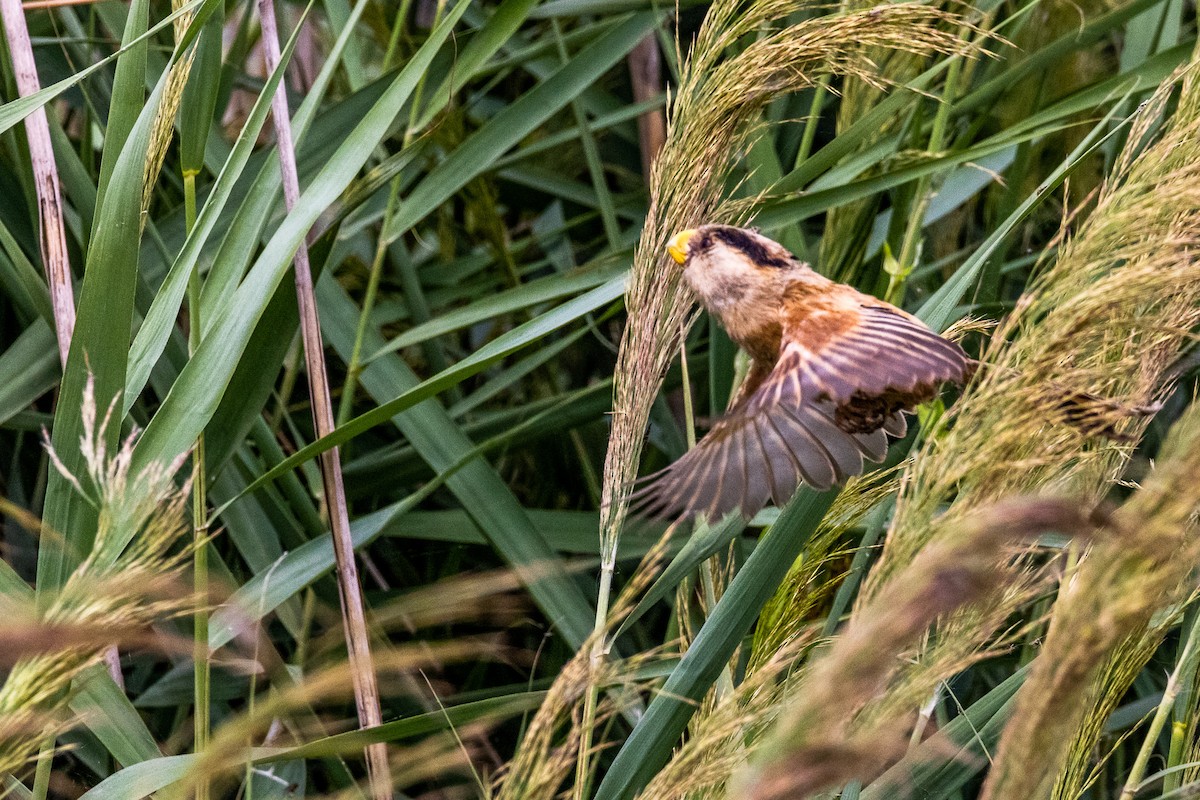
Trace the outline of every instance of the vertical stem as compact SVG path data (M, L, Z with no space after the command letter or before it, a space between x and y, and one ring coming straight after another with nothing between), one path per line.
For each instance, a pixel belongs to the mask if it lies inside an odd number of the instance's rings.
M53 152L47 116L44 107L40 106L24 119L38 201L40 233L39 246L50 293L61 363L65 370L76 314L63 219L61 190ZM29 34L20 0L0 0L0 12L11 57L18 93L22 98L36 93L40 87Z
M194 733L193 752L202 753L209 744L211 723L208 595L208 528L206 494L205 438L202 432L198 437L193 454L192 512L193 520L193 564L194 594L198 603L194 616L193 666L194 670ZM199 345L202 331L201 306L201 283L197 264L188 279L189 357L194 354ZM196 172L189 171L184 174L185 220L186 232L190 234L196 222ZM201 774L196 783L195 800L209 800L212 788L206 777Z
M663 93L662 61L656 33L652 32L636 45L627 57L631 80L633 98L635 103L645 102ZM638 116L639 145L641 154L643 178L649 186L653 163L666 141L666 130L665 113L663 109L653 109Z
M43 744L38 759L32 791L33 800L46 800L48 793L48 787L51 769L55 737L51 734Z
M337 578L358 715L362 727L379 726L382 722L379 693L371 656L364 604L351 536L338 447L323 452L320 458L325 503L330 523L337 567ZM312 416L317 437L325 436L334 430L334 420L307 246L302 243L294 257L296 290L312 407ZM299 188L285 84L280 82L273 101L272 114L277 140L286 206L289 212L299 200ZM392 798L386 744L367 745L366 758L373 800L388 800ZM275 70L280 62L279 39L272 0L258 0L267 70Z
M1165 766L1167 772L1163 781L1162 790L1165 795L1181 787L1188 771L1181 769L1174 769L1183 765L1187 757L1194 729L1193 716L1195 712L1197 693L1197 669L1200 664L1200 652L1196 648L1188 649L1191 636L1179 645L1178 658L1181 665L1180 689L1173 704L1173 720L1167 758ZM1200 609L1193 605L1184 616L1183 627L1192 631L1200 621Z
M352 351L349 361L337 417L337 425L343 425L350 417L359 374L362 368L361 362L362 348L370 316L373 310L381 277L383 263L388 247L382 231L386 230L397 203L400 185L400 175L393 179L381 226L381 232L377 242L359 319Z
M923 219L930 201L929 192L932 178L927 174L918 180L914 206L911 210L898 258L902 276L914 266L917 246L923 226ZM950 108L955 98L958 80L961 70L961 59L955 58L950 65L942 98L935 117L929 141L929 151L936 155L944 146ZM891 302L901 302L897 294L902 294L903 277L892 276L886 298Z
M695 448L697 441L695 426L694 405L686 347L686 331L681 331L680 349L686 442L689 450ZM706 614L711 614L718 600L716 593L716 579L719 567L719 560L716 555L704 561L700 569L701 586L706 608ZM722 669L715 688L715 696L718 703L733 693L732 672L727 664ZM708 526L706 520L694 524Z
M806 161L811 154L820 118L820 113L827 91L829 77L823 75L815 86L808 116L803 133L799 149L794 163L796 167Z
M599 210L609 247L614 250L619 249L621 233L599 151L583 106L577 96L570 102L589 172L597 197ZM565 65L570 59L562 34L561 27L557 18L552 18L550 22L557 46L560 62Z
M685 422L685 434L688 450L692 449L696 446L697 440L695 433L695 423L692 390L691 392L690 373L686 349L686 331L682 331L681 336L680 349L683 398Z
M1120 796L1120 800L1131 800L1138 791L1158 739L1170 715L1175 699L1181 688L1183 677L1189 668L1194 670L1198 639L1200 635L1200 616L1188 632L1187 641L1167 682L1164 692L1127 779Z
M581 725L579 753L576 762L576 776L572 793L572 800L583 800L587 795L591 777L590 758L598 702L600 670L607 654L606 626L608 609L610 604L612 583L615 566L615 552L602 554L602 558L597 601L597 609L592 638L592 647L590 655L590 676Z

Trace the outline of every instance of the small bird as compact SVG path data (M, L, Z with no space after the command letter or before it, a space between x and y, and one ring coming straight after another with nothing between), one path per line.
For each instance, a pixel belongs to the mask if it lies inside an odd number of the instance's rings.
M942 383L963 384L976 365L958 345L939 336L913 316L885 302L819 275L777 243L754 230L722 225L707 225L677 233L667 250L705 306L752 359L750 370L726 413L694 448L667 468L645 479L649 483L633 495L634 510L647 516L688 518L703 515L715 521L736 510L749 519L771 499L780 506L790 499L802 482L822 491L862 472L865 459L878 463L886 457L889 436L899 438L907 432L905 413L936 396Z

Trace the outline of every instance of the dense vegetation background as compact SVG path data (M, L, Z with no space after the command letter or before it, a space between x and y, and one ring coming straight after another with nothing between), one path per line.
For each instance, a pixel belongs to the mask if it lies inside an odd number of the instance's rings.
M1200 620L1195 611L1200 447L1192 340L1200 315L1200 90L1194 7L1179 0L981 2L973 6L721 0L672 6L639 0L359 1L3 2L0 120L0 661L0 772L14 797L508 797L1177 798L1200 787ZM883 468L824 495L804 489L786 509L693 531L623 520L629 480L676 459L723 409L746 365L722 331L694 309L664 253L671 234L702 221L752 222L824 273L908 308L986 362L964 392L924 408Z

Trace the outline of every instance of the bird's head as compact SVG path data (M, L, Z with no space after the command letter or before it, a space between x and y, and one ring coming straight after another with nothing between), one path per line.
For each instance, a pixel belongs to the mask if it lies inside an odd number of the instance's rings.
M683 268L685 278L711 309L723 308L748 296L776 289L787 280L787 273L801 265L783 246L753 230L723 225L706 225L698 228L685 230L673 237L667 248L671 259Z

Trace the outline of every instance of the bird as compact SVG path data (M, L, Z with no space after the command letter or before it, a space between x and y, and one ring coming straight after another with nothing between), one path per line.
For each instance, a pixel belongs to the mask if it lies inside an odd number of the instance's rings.
M820 275L778 243L753 229L715 224L680 231L668 244L669 257L707 310L718 319L731 338L751 357L751 367L725 413L696 445L667 468L645 478L631 496L632 510L642 517L720 520L735 512L750 520L770 500L782 508L803 484L824 491L862 473L866 461L880 463L886 456L890 438L902 438L907 432L906 414L937 396L944 383L961 385L970 379L976 364L959 345L933 332L916 317L884 301Z

